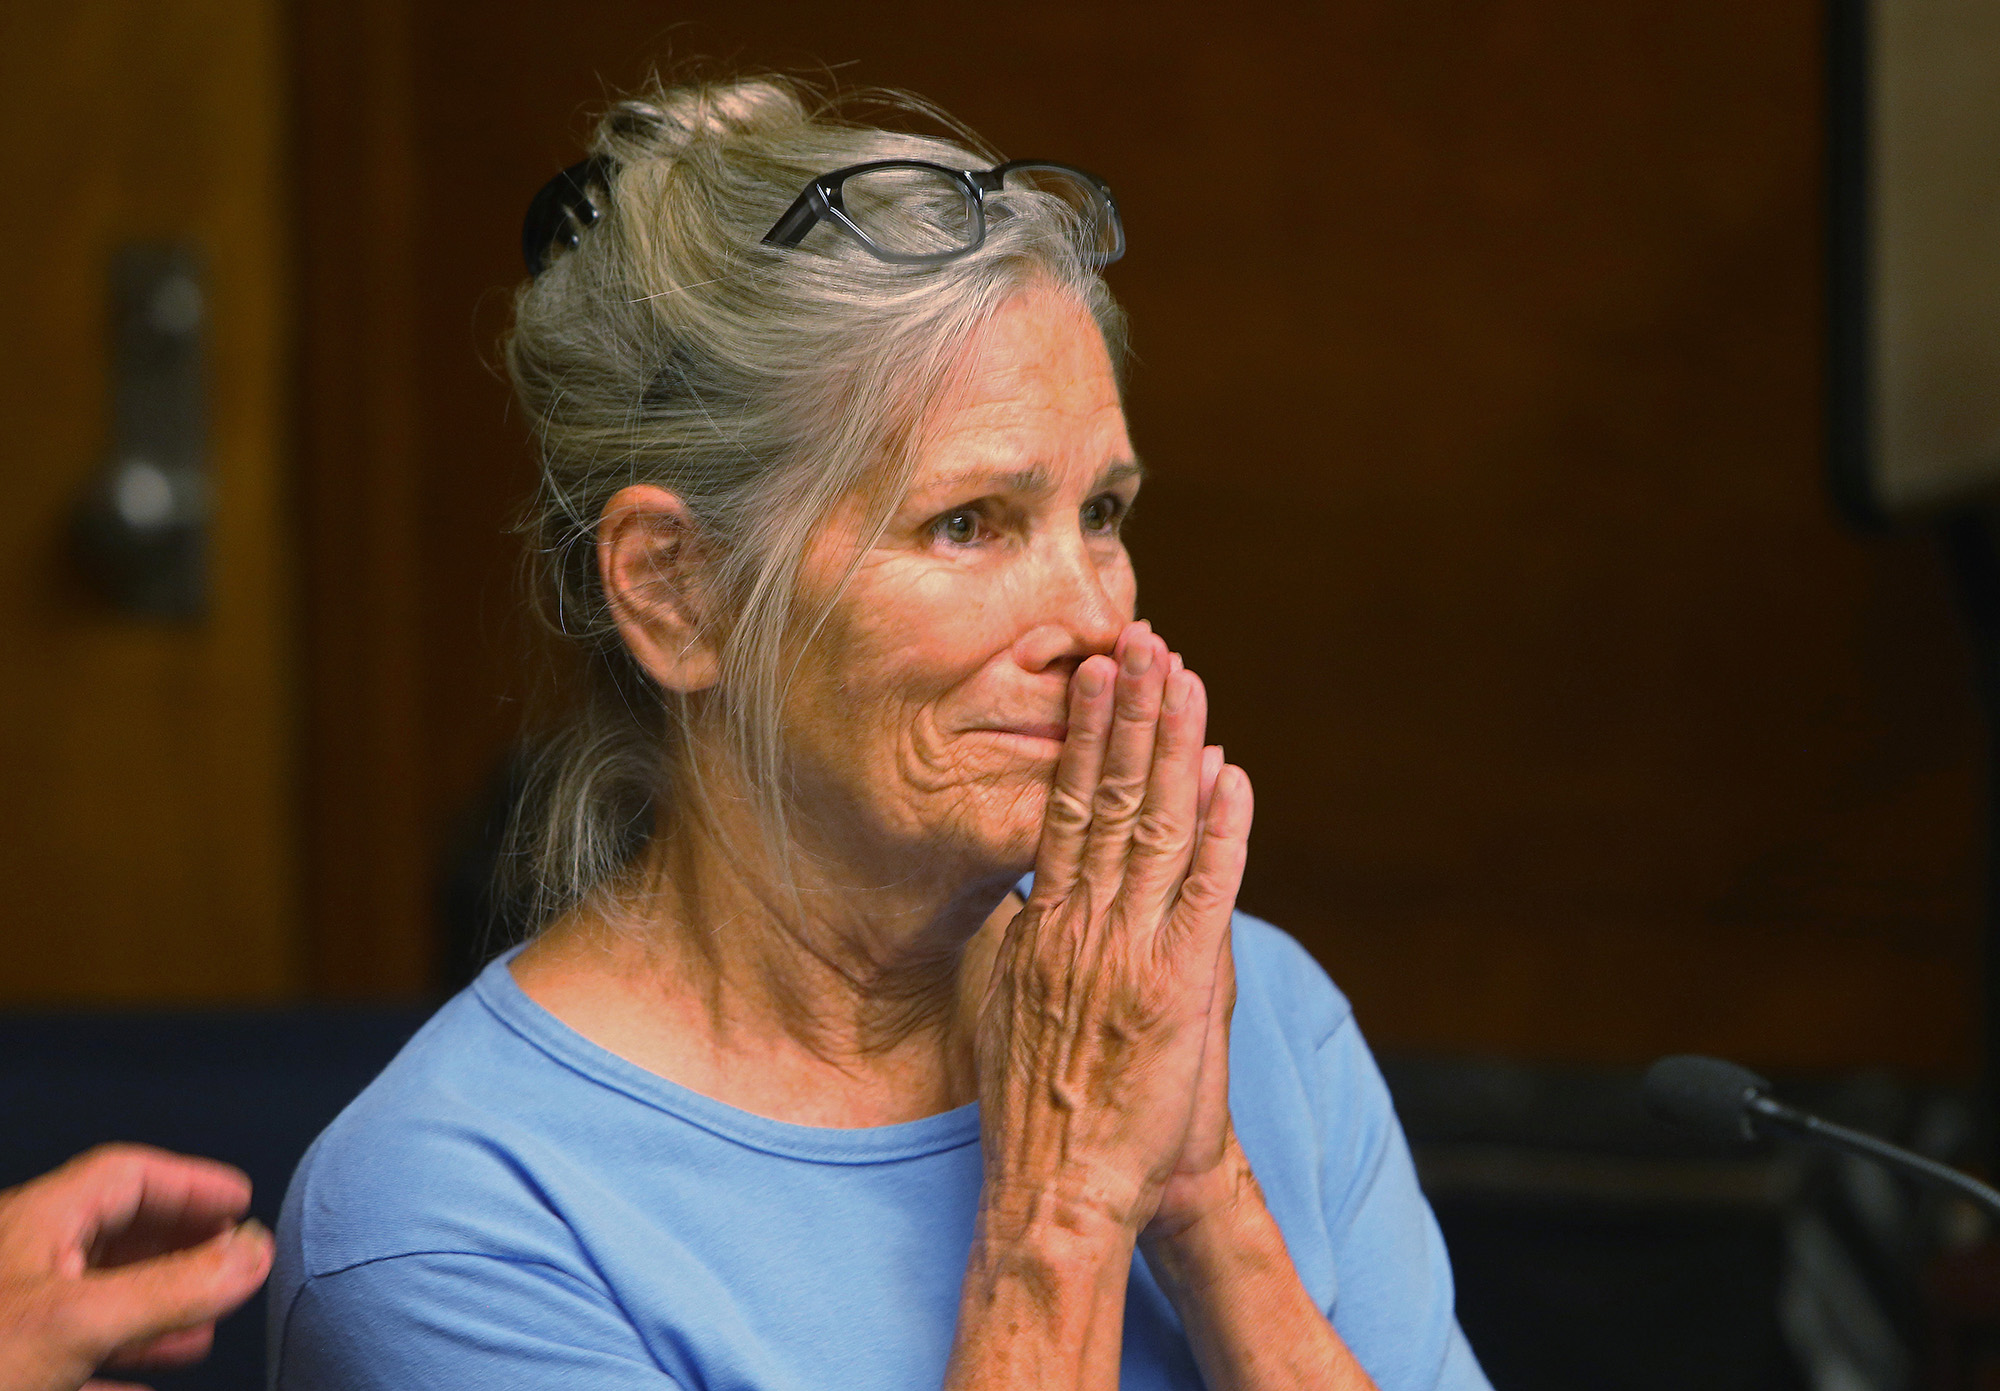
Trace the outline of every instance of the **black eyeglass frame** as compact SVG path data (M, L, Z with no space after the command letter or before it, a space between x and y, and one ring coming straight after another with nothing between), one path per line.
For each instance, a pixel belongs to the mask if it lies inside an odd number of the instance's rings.
M1085 253L1099 269L1120 259L1125 252L1125 235L1116 201L1106 181L1072 165L1041 159L1013 160L985 170L958 170L928 161L912 159L885 159L852 165L815 177L762 239L768 245L796 248L816 225L826 220L844 229L875 257L888 263L917 265L940 264L980 249L986 237L985 196L1003 191L1008 173L1037 168L1055 171L1078 180L1100 200L1114 240L1110 251ZM845 181L854 176L891 168L921 169L946 176L965 192L973 217L973 237L967 245L939 252L898 252L878 244L848 215L841 192Z

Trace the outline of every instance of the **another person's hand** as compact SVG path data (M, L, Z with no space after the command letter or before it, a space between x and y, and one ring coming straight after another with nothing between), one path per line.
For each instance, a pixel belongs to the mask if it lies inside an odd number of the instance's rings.
M0 1193L0 1391L73 1391L86 1384L107 1391L114 1383L90 1381L100 1366L176 1365L197 1360L209 1351L216 1320L245 1301L264 1281L272 1260L272 1239L259 1222L241 1220L248 1208L252 1185L240 1171L222 1164L135 1145L112 1145L91 1150L45 1176Z
M1051 794L1031 895L998 949L981 1042L981 1100L986 1149L986 1205L1026 1223L1051 1215L1063 1226L1105 1218L1134 1236L1159 1214L1163 1194L1191 1200L1233 1148L1227 1117L1227 1026L1233 995L1229 927L1245 858L1252 808L1248 778L1204 745L1207 697L1201 683L1143 623L1122 634L1114 655L1086 659L1072 679L1068 735Z

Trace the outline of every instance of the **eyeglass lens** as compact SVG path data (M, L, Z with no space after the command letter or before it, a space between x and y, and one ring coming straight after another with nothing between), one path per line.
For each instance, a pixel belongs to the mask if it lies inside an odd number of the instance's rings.
M968 249L978 238L978 216L971 194L961 181L940 169L899 165L852 174L842 183L842 201L846 214L865 235L883 250L900 255L937 255Z
M1101 191L1094 183L1060 166L1032 164L1008 169L1005 188L1010 191L1026 190L1051 197L1063 203L1075 221L1078 243L1086 252L1105 258L1115 257L1122 249L1114 213Z

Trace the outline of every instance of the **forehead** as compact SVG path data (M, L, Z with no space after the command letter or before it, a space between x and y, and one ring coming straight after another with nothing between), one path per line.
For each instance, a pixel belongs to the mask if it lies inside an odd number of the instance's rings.
M916 484L972 464L1097 468L1132 455L1109 353L1094 320L1077 300L1053 290L1035 289L1017 296L1002 307L969 345L957 366L954 385L936 408L918 464Z

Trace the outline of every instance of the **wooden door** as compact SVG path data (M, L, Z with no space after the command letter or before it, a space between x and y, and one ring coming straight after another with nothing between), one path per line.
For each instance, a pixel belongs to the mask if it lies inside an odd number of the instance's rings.
M0 517L0 1004L197 1001L278 999L296 988L295 811L287 532L282 469L286 376L282 36L276 0L75 0L61 5L15 4L0 10L0 165L10 233L0 365L5 501ZM70 551L72 515L112 444L112 277L120 247L161 241L191 247L206 269L199 304L205 357L208 605L200 618L167 621L122 613L92 592Z

